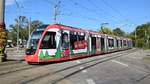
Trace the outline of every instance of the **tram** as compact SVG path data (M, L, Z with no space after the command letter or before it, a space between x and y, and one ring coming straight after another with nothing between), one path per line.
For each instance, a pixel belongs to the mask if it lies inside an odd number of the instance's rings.
M93 31L86 30L69 26L67 26L60 24L52 24L50 25L43 25L37 28L33 31L31 36L29 40L28 41L26 52L25 61L27 61L29 63L37 63L52 62L56 62L61 61L68 60L85 57L97 55L105 53L108 53L127 49L132 48L132 40L128 38L121 37L108 35Z

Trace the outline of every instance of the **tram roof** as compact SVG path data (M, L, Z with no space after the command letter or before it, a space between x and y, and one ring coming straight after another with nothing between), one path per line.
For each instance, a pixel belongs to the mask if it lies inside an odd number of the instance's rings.
M68 30L72 30L78 32L89 32L91 34L102 34L102 33L90 30L87 30L80 28L69 26L64 25L60 24L52 24L47 27L49 28L58 28Z
M49 24L47 28L57 28L66 30L70 30L78 32L90 32L88 33L93 34L105 36L109 36L115 38L122 39L126 39L131 40L131 39L123 37L111 35L105 34L103 34L100 32L89 30L87 30L80 28L69 26L68 26L61 24L50 24L50 26ZM45 24L45 26L46 26L46 25Z

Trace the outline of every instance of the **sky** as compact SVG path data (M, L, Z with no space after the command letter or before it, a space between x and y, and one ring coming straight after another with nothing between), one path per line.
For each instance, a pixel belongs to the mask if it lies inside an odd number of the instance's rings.
M65 25L77 27L84 29L92 30L96 31L100 28L102 23L109 23L102 26L108 27L112 29L114 29L118 27L122 29L122 30L126 32L130 32L134 31L135 27L138 25L150 22L150 0L60 0L60 5L59 9L60 13L59 13L57 18L57 22ZM5 7L5 22L7 26L7 29L9 29L9 25L15 23L15 21L14 19L18 17L16 16L26 16L27 18L31 18L31 20L39 20L43 22L45 24L53 24L54 22L54 5L55 1L57 4L58 0L16 0L17 1L17 5L15 1L15 0L6 0Z

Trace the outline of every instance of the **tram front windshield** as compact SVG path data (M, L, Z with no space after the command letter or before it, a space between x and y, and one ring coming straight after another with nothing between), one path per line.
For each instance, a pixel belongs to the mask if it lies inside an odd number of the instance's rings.
M27 47L26 54L30 55L34 54L36 49L39 42L39 38L40 39L43 32L44 31L34 31L31 36L31 37L28 42Z

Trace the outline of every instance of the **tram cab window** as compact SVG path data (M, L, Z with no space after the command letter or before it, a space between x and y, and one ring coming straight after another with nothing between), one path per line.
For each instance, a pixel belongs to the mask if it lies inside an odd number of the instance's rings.
M27 45L26 54L29 55L33 55L35 52L40 39L42 35L43 31L39 30L41 31L34 31L32 34L32 35L28 41Z
M56 32L47 32L44 37L41 43L40 48L41 49L56 49L56 39L55 41Z

